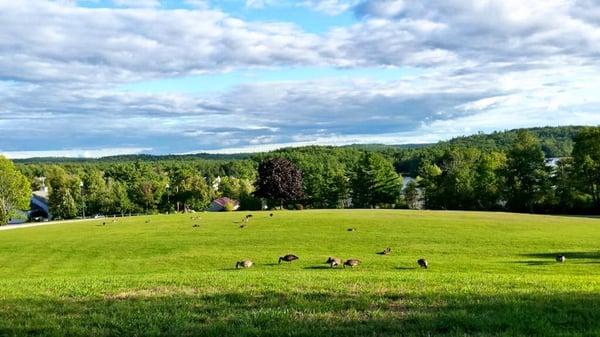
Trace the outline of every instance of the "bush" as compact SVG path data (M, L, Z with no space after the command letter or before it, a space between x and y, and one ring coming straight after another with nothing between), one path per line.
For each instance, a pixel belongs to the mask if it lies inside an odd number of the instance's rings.
M240 196L240 210L262 210L262 201L258 198L256 198L249 194L244 194Z
M224 211L231 212L236 210L236 206L234 202L230 200L231 201L227 201L223 207L224 207Z
M303 210L304 208L305 207L301 204L295 204L294 206L296 210Z

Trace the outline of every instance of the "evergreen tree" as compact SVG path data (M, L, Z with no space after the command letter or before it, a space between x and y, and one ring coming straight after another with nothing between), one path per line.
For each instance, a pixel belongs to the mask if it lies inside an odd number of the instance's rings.
M549 169L546 163L544 153L538 139L532 134L525 131L517 133L517 138L512 147L507 154L507 163L505 173L506 184L505 195L508 209L514 211L522 211L533 212L537 206L541 206L549 195L550 188L549 179Z
M352 185L352 201L355 207L369 207L373 208L378 205L387 204L389 205L397 203L401 194L402 184L402 177L396 173L392 163L380 154L371 152L366 152L356 167L354 174Z
M418 209L420 206L420 194L417 182L413 180L408 183L403 192L406 205L409 209Z

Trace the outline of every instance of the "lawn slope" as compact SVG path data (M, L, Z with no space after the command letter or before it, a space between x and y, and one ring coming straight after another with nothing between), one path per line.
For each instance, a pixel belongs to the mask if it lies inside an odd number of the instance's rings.
M507 214L499 213L356 210L352 211L316 211L255 213L245 228L239 226L245 213L204 213L192 215L165 215L68 223L0 232L0 336L101 336L124 335L153 336L315 336L387 336L500 336L529 335L552 336L600 336L600 219ZM324 263L328 256L360 259L363 263L356 268L331 270ZM235 262L245 258L253 260L256 266L247 270L235 270ZM300 259L291 264L277 264L278 257L288 253L299 255ZM427 271L417 268L416 259L426 257L431 266ZM568 260L562 265L553 261L556 253L564 253ZM375 254L389 246L393 251L389 257Z

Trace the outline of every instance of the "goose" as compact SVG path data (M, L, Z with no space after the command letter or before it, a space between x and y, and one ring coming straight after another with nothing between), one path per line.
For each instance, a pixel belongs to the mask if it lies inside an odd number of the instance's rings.
M562 263L566 261L566 259L564 255L559 255L555 257L555 260L558 262Z
M279 259L278 263L281 264L282 261L289 262L291 263L292 261L300 259L299 258L299 257L295 255L291 254L289 254L282 257L279 257Z
M325 263L330 265L331 269L332 268L339 266L341 263L341 259L333 257L329 257Z
M354 259L349 259L344 262L344 269L347 265L348 266L352 268L355 266L358 266L361 262L360 260Z
M428 264L427 260L423 259L419 259L417 262L420 267L426 269L428 268Z
M385 248L382 252L378 253L380 255L390 255L392 250L390 249L392 248L387 247L389 248Z
M253 262L250 260L241 260L243 261L238 261L236 264L236 269L243 268L249 268L253 266Z
M352 232L358 230L355 228L349 228L346 230Z

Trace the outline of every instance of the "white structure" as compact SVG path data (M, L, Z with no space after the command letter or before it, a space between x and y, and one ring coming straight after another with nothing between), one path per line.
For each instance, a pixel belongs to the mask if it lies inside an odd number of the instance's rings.
M221 181L221 179L219 175L212 183L212 187L214 191L218 191Z

